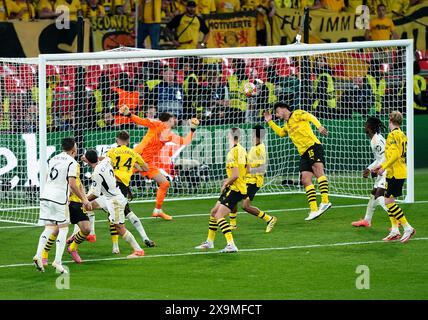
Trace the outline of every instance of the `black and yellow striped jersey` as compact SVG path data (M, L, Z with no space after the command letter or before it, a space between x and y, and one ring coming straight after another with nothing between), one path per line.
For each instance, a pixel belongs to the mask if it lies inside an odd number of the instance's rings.
M120 181L128 187L132 176L135 163L141 166L145 163L140 154L135 151L127 146L123 145L115 148L110 149L107 153L107 155L111 160L116 178Z
M274 131L279 137L284 137L288 134L291 140L298 150L299 154L302 155L305 153L308 148L315 144L321 144L320 140L315 136L309 123L313 123L317 129L321 126L321 124L316 117L309 113L303 110L296 110L289 116L291 117L287 120L282 128L277 125L272 120L267 123Z
M232 168L238 168L239 172L239 177L230 185L230 189L239 192L243 195L246 195L247 191L246 180L247 168L246 170L247 162L247 153L245 149L239 143L233 147L228 153L226 159L226 166L227 176L229 179L232 175Z
M387 178L403 179L407 178L406 153L407 149L407 142L408 140L406 136L401 130L400 128L396 128L389 133L386 140L385 153L385 162L381 165L387 172Z

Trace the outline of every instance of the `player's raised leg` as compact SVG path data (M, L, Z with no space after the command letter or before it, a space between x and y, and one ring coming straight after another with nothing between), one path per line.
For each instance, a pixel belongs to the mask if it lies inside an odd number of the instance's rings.
M152 214L153 217L159 217L165 220L172 220L172 217L164 212L163 211L162 207L170 185L169 181L168 181L164 175L159 172L154 177L153 175L153 180L154 180L158 183L158 188L156 196L156 205L154 210Z
M266 222L267 226L266 227L266 231L267 233L271 232L277 221L277 217L271 216L265 212L254 206L252 206L251 201L251 197L247 193L247 198L243 200L242 207L245 211L261 219ZM247 185L247 189L250 194L251 187Z
M89 211L88 210L87 215L89 219L90 225L90 232L86 239L88 242L92 242L92 243L96 242L95 224L95 215L93 211Z

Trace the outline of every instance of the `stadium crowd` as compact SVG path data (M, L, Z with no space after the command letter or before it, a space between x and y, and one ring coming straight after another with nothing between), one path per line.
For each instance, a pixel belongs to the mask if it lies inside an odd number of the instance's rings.
M401 110L405 98L402 53L397 51L368 53L365 57L370 66L364 76L346 77L343 65L325 56L310 58L221 59L217 61L192 57L180 59L164 59L148 62L109 66L94 66L82 68L60 66L48 72L47 91L47 111L48 131L68 130L75 124L76 118L90 119L84 125L88 128L132 127L128 120L118 115L118 109L125 104L142 117L156 118L157 114L165 111L173 113L180 124L192 117L198 117L203 125L213 125L262 122L262 112L276 101L286 101L292 104L297 104L321 118L345 118L357 113L364 115L387 114L392 110ZM263 12L270 16L275 15L275 8L281 7L318 9L322 7L338 11L351 10L360 3L376 8L378 15L374 23L386 18L388 27L366 33L366 38L374 40L397 38L392 22L386 15L392 11L402 13L419 1L351 1L284 1L245 1L231 0L161 1L151 0L140 5L140 45L144 45L144 36L156 37L158 30L153 31L152 26L165 19L169 20L167 25L178 48L183 48L190 44L177 39L189 26L182 26L184 19L190 24L198 20L197 34L201 31L206 35L208 31L201 16L195 20L196 15L217 12L229 12L264 7ZM31 79L23 79L13 76L9 79L7 74L0 78L0 131L34 132L37 127L37 116L38 87L36 72L15 70L19 74L31 75ZM58 5L73 7L70 18L75 19L80 10L84 16L118 14L132 14L136 3L125 0L99 1L59 0L26 1L0 0L0 20L12 19L53 18ZM419 75L420 67L416 61L414 95L416 112L427 112L428 103L425 78ZM255 84L256 94L250 95L245 91L249 83ZM203 47L206 40L205 36L201 42L189 40L198 47ZM75 80L80 77L85 84L77 85ZM25 68L29 66L8 66L8 68Z

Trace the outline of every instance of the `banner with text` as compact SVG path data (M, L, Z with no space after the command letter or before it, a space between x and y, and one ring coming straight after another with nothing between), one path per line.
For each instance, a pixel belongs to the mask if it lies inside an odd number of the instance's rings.
M376 17L362 14L348 13L338 13L323 9L310 11L310 28L309 32L310 36L309 43L332 42L341 42L360 41L364 40L364 35L365 31L362 26L364 25L364 19ZM428 48L428 34L426 28L423 24L428 25L428 3L425 2L411 7L403 17L397 17L393 18L397 33L403 39L410 38L414 38L415 48L424 51ZM276 14L273 19L272 30L268 30L269 40L269 45L281 45L290 44L294 42L303 18L303 11L291 9L278 8ZM418 20L422 24L417 23Z
M77 22L70 22L69 27L57 26L55 20L45 20L31 21L27 22L16 20L17 21L0 22L0 39L1 43L0 50L0 57L36 57L40 54L59 53L71 53L77 51ZM90 41L90 26L89 21L84 20L84 51L87 52L91 49L89 47Z
M257 13L252 11L246 11L242 12L232 13L215 14L203 16L210 30L210 34L208 40L208 48L242 47L249 46L256 46L256 19Z
M135 17L126 15L113 15L115 16L96 17L91 20L92 31L93 51L110 50L122 46L131 47L135 47Z

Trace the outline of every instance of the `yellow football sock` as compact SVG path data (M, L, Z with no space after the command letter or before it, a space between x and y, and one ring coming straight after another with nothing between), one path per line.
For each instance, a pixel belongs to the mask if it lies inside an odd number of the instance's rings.
M307 201L308 201L311 212L315 212L319 210L318 209L316 198L316 193L314 185L310 185L306 187L305 188L305 189L307 197Z
M220 218L222 219L217 220L217 223L224 235L226 239L228 244L234 243L233 242L233 236L231 231L232 231L229 225L224 218Z
M230 217L229 224L232 226L236 226L237 224L237 214L236 212L233 212L229 213L229 219Z
M386 206L388 210L388 214L389 216L394 218L396 221L400 221L401 225L405 228L408 224L408 222L406 218L402 209L394 202L392 203L386 205Z
M317 179L320 192L321 196L321 202L324 203L328 203L329 201L328 195L329 187L327 177L323 175Z
M70 245L70 250L73 251L77 251L78 247L79 244L86 240L86 235L81 232L83 231L79 231L78 233L74 235L74 239L73 241Z
M214 242L216 235L216 234L218 227L217 221L214 217L210 216L209 223L209 227L207 241L212 242Z
M51 234L42 252L42 258L44 259L48 259L49 252L51 249L56 240L57 236L58 235Z
M118 232L117 231L114 225L115 224L109 223L110 228L110 232L113 245L114 244L118 244L119 238Z
M258 217L262 219L266 222L269 222L271 218L271 216L266 213L262 211L260 211L258 215Z

